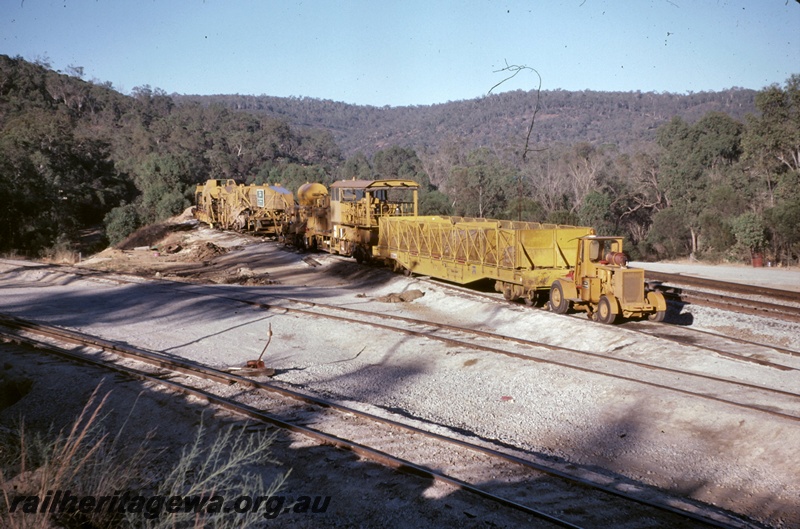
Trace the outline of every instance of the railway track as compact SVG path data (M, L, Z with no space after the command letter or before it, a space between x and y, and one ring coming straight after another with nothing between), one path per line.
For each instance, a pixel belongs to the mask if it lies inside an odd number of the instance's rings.
M175 282L184 289L200 290L205 294L235 302L258 307L272 312L330 319L357 325L367 325L385 330L442 342L455 346L499 354L525 361L543 363L613 378L771 415L791 421L800 421L800 395L792 378L787 381L784 389L767 387L758 383L759 373L751 373L750 379L720 377L715 374L684 370L622 357L623 351L616 350L611 354L576 349L518 337L504 336L493 332L334 305L289 298L275 298L272 304L249 300L238 295L223 294L224 286L208 287ZM733 352L729 341L709 338L703 343L692 335L694 331L679 330L670 325L670 332L663 332L663 326L630 322L631 331L655 336L660 339L708 351L718 356L795 374L800 370L800 362L782 360L774 355L775 348L742 340L742 352ZM510 303L493 295L485 295L491 300L505 304ZM449 289L471 293L462 287L443 286ZM127 279L113 278L115 282L125 283ZM793 357L798 355L793 351L784 350ZM568 353L577 359L568 358L562 353ZM608 364L621 366L610 370ZM521 353L518 346L527 348Z
M487 331L350 308L292 299L284 301L307 308L293 308L283 304L272 305L229 297L234 301L253 303L263 309L278 313L303 315L333 319L355 325L364 325L446 343L455 346L498 354L529 362L543 363L604 376L722 403L794 421L800 422L800 394L795 390L786 390L759 385L755 380L748 382L740 379L719 377L713 374L679 369L620 357L621 351L615 350L614 355L582 350L521 338L502 335ZM800 370L800 361L793 366L761 360L757 364L790 374L785 377L787 386L795 383L793 378ZM749 362L750 358L714 349L721 356ZM390 321L403 325L390 325L384 321ZM527 349L521 352L517 346L523 346ZM616 369L609 368L608 364L617 365ZM566 358L567 353L578 359ZM754 399L747 403L746 398Z
M800 352L790 349L730 336L724 336L703 330L678 326L665 326L642 321L640 322L628 322L624 327L626 331L641 333L662 340L666 340L681 345L709 351L713 354L739 361L748 362L785 371L797 371L795 359L800 357Z
M800 303L800 292L791 291L751 285L714 280L680 274L672 274L660 272L646 271L646 279L666 283L670 283L680 285L685 285L743 295L764 297L775 300L785 301L793 303Z
M474 349L477 344L479 349L488 352L498 352L510 357L522 347L526 350L548 349L548 345L529 341L525 343L515 342L515 338L492 336L477 336L473 334L462 334L469 329L456 329L430 328L431 322L409 321L391 321L387 324L386 320L373 313L346 312L343 307L332 306L295 299L270 299L270 303L256 302L251 299L238 298L239 294L246 292L236 287L220 286L213 287L180 283L180 288L185 291L195 289L198 294L219 297L256 306L275 314L285 313L305 317L327 318L342 321L352 324L368 325L368 315L387 326L384 330L391 332L405 332L402 328L407 327L408 334L424 338L424 334L439 335L437 339L446 338L454 346ZM767 371L785 371L792 374L796 373L797 367L792 359L797 358L797 352L766 346L762 349L754 350L752 342L741 341L743 352L727 356L732 360L752 364ZM644 332L660 334L659 340L668 340L680 343L687 347L699 347L715 355L723 356L726 349L731 353L729 342L719 341L717 345L700 344L698 339L693 335L696 331L675 326L652 324L645 322L632 322L615 328L622 330L632 330L640 324L646 328ZM564 364L563 357L564 352L578 355L595 354L598 362L607 361L591 351L570 351L558 346L550 346L556 362L550 362L554 365ZM115 278L104 273L90 273L86 279L90 279L123 284L130 282L143 282L136 278ZM740 407L746 407L730 401L728 397L734 398L741 397L740 386L738 390L732 389L720 392L711 387L708 392L723 396L721 401ZM760 406L765 410L774 404L774 399L764 394ZM662 381L661 385L663 390L674 390L670 381L656 375L653 379ZM793 420L796 415L779 412L778 418ZM789 391L782 397L793 401L796 396L795 392ZM494 341L508 342L511 347L499 347ZM495 294L492 299L499 304L507 304ZM642 372L652 370L652 366L640 365ZM633 382L639 382L635 374L626 378ZM171 288L170 282L163 282L166 288ZM625 350L614 350L614 356ZM524 310L520 304L516 304L518 310ZM684 395L693 396L692 390ZM572 368L579 367L566 365L564 367ZM587 325L597 325L592 322ZM703 386L698 381L698 387ZM750 388L754 391L760 388ZM719 336L712 339L719 340ZM451 332L455 334L445 335ZM595 372L590 370L584 372Z
M785 360L784 356L793 357L800 357L800 351L780 346L707 331L685 325L663 324L632 320L620 324L617 328L650 336L684 346L689 346L706 350L716 355L792 371L795 367L782 365ZM706 297L698 297L695 304L764 317L787 309L788 317L782 319L792 322L796 321L793 315L800 310L793 306L766 303L756 300L751 301L752 310L737 310L743 303L747 305L748 301L726 296L731 301L723 305L705 304L701 301ZM500 304L507 304L513 307L519 306L520 302L503 300L500 294L480 291L446 283L421 276L419 280L429 282L441 288L461 294L487 299ZM800 304L800 293L774 289L763 289L767 296L777 293L775 297L786 300L797 300ZM687 300L674 293L671 297L671 301L680 302ZM750 295L754 292L753 288L746 285L741 291ZM702 282L705 286L718 284L720 282ZM576 313L573 317L584 319L585 315ZM674 287L665 286L664 289L668 291ZM660 276L666 280L667 273ZM721 288L732 283L723 283ZM547 307L538 307L547 311ZM675 275L678 279L684 276Z
M70 360L87 363L205 400L234 413L313 438L322 443L345 449L389 467L449 484L507 508L514 509L558 527L753 527L751 523L716 509L608 477L586 469L582 477L529 458L425 430L384 416L380 416L273 384L245 377L160 353L122 345L90 335L10 317L0 319L6 338L31 345ZM267 405L272 412L262 411ZM487 480L487 468L492 478Z
M652 287L662 291L669 301L705 306L741 313L793 322L800 323L800 292L796 292L713 280L677 274L670 274L647 271L646 278ZM684 288L687 286L696 288Z

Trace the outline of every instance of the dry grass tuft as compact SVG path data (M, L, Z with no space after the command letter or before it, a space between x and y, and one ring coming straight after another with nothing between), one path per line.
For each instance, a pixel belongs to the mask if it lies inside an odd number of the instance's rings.
M149 448L152 431L138 447L126 448L125 424L113 437L102 428L103 411L110 393L101 396L98 385L71 427L54 434L30 435L21 424L11 450L4 450L0 464L0 527L12 529L89 528L153 528L201 527L238 528L264 523L263 512L236 513L195 511L166 513L164 502L148 502L146 507L119 509L99 509L94 512L64 511L20 501L20 497L54 498L56 491L67 491L76 498L138 496L146 498L184 496L220 496L229 501L238 496L270 498L279 490L290 472L280 474L268 483L261 477L259 465L278 463L271 459L269 450L274 437L263 432L252 434L244 427L230 427L212 439L207 439L206 429L201 423L193 442L185 448L173 467L165 472L152 468L155 455Z

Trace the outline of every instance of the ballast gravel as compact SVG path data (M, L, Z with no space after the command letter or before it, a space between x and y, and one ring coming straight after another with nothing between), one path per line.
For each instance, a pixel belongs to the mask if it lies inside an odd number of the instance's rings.
M235 297L273 306L284 297L465 326L535 340L564 348L636 359L642 362L711 371L722 377L741 377L800 394L800 378L760 365L713 357L710 352L625 331L625 325L607 326L576 317L568 317L453 291L434 282L394 275L385 270L363 267L326 255L315 255L313 267L300 256L270 243L255 243L223 255L234 271L244 266L275 281L268 285L200 285L158 280L116 283L105 277L79 277L53 269L6 261L0 263L0 312L65 327L221 367L240 366L263 350L271 325L273 336L263 360L276 371L275 381L480 442L490 442L579 470L590 470L708 503L772 527L800 527L800 423L569 367L528 361L361 325L271 310L237 302ZM691 327L723 334L734 328L738 336L800 351L800 326L700 307L683 307L692 314ZM319 464L327 478L317 491L321 495L349 479L349 474L323 460ZM451 526L479 524L471 514L441 512L424 516ZM403 506L391 503L393 484L382 497L365 490L365 502L386 501L391 522ZM518 520L504 519L481 505L479 521L512 528ZM388 303L378 300L413 289L425 294L410 302ZM589 365L589 361L566 351L541 353L548 358ZM359 500L347 504L354 510L338 520L340 526L358 525ZM363 506L370 527L382 519L374 505ZM429 507L442 510L440 501L453 493L438 491ZM618 369L612 362L598 361L611 371ZM11 408L0 413L0 420L9 415Z

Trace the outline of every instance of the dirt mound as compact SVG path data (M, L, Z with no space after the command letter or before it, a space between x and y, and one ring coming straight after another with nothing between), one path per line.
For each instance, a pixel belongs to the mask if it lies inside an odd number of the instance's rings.
M205 278L212 283L223 284L238 284L252 286L258 286L280 284L280 282L270 278L268 273L257 273L247 267L240 267L234 271L230 270L221 273L213 274L205 274Z
M191 206L186 208L182 213L174 217L168 219L167 223L182 223L194 220L194 215L195 207Z
M195 224L194 222L185 222L181 223L160 223L146 226L137 230L115 246L119 250L131 250L135 248L147 246L148 247L153 246L172 233L191 230Z
M385 296L377 297L376 301L391 303L409 302L424 296L424 292L417 289L413 289L404 292L398 293L391 293Z
M192 249L191 258L198 261L205 261L226 253L230 250L219 246L209 241L206 242L201 244Z

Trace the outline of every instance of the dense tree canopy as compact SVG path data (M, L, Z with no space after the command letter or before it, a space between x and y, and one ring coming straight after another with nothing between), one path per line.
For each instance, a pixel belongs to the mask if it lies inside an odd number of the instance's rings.
M264 181L297 184L328 179L343 158L330 133L318 130L300 131L277 119L232 111L221 106L178 105L161 90L144 86L134 88L130 97L119 94L106 85L97 85L15 58L0 56L0 197L5 207L0 209L0 251L16 251L34 255L58 243L77 242L82 229L105 221L116 240L141 224L154 222L178 213L190 204L194 185L210 178L232 178L241 182Z
M343 178L407 178L421 183L421 212L590 225L600 233L627 235L633 257L671 258L684 256L745 261L758 252L779 263L796 263L800 252L800 74L757 92L743 90L689 95L555 91L543 94L527 155L521 156L533 103L529 93L517 92L432 107L372 108L309 99L242 96L193 97L170 95L148 85L134 88L130 97L117 93L110 84L82 81L82 68L72 67L68 76L18 58L0 57L0 251L35 254L58 245L77 244L84 229L104 223L109 241L116 242L138 226L171 216L190 204L194 185L210 178L232 178L243 183L279 183L293 191L310 180L327 183Z

